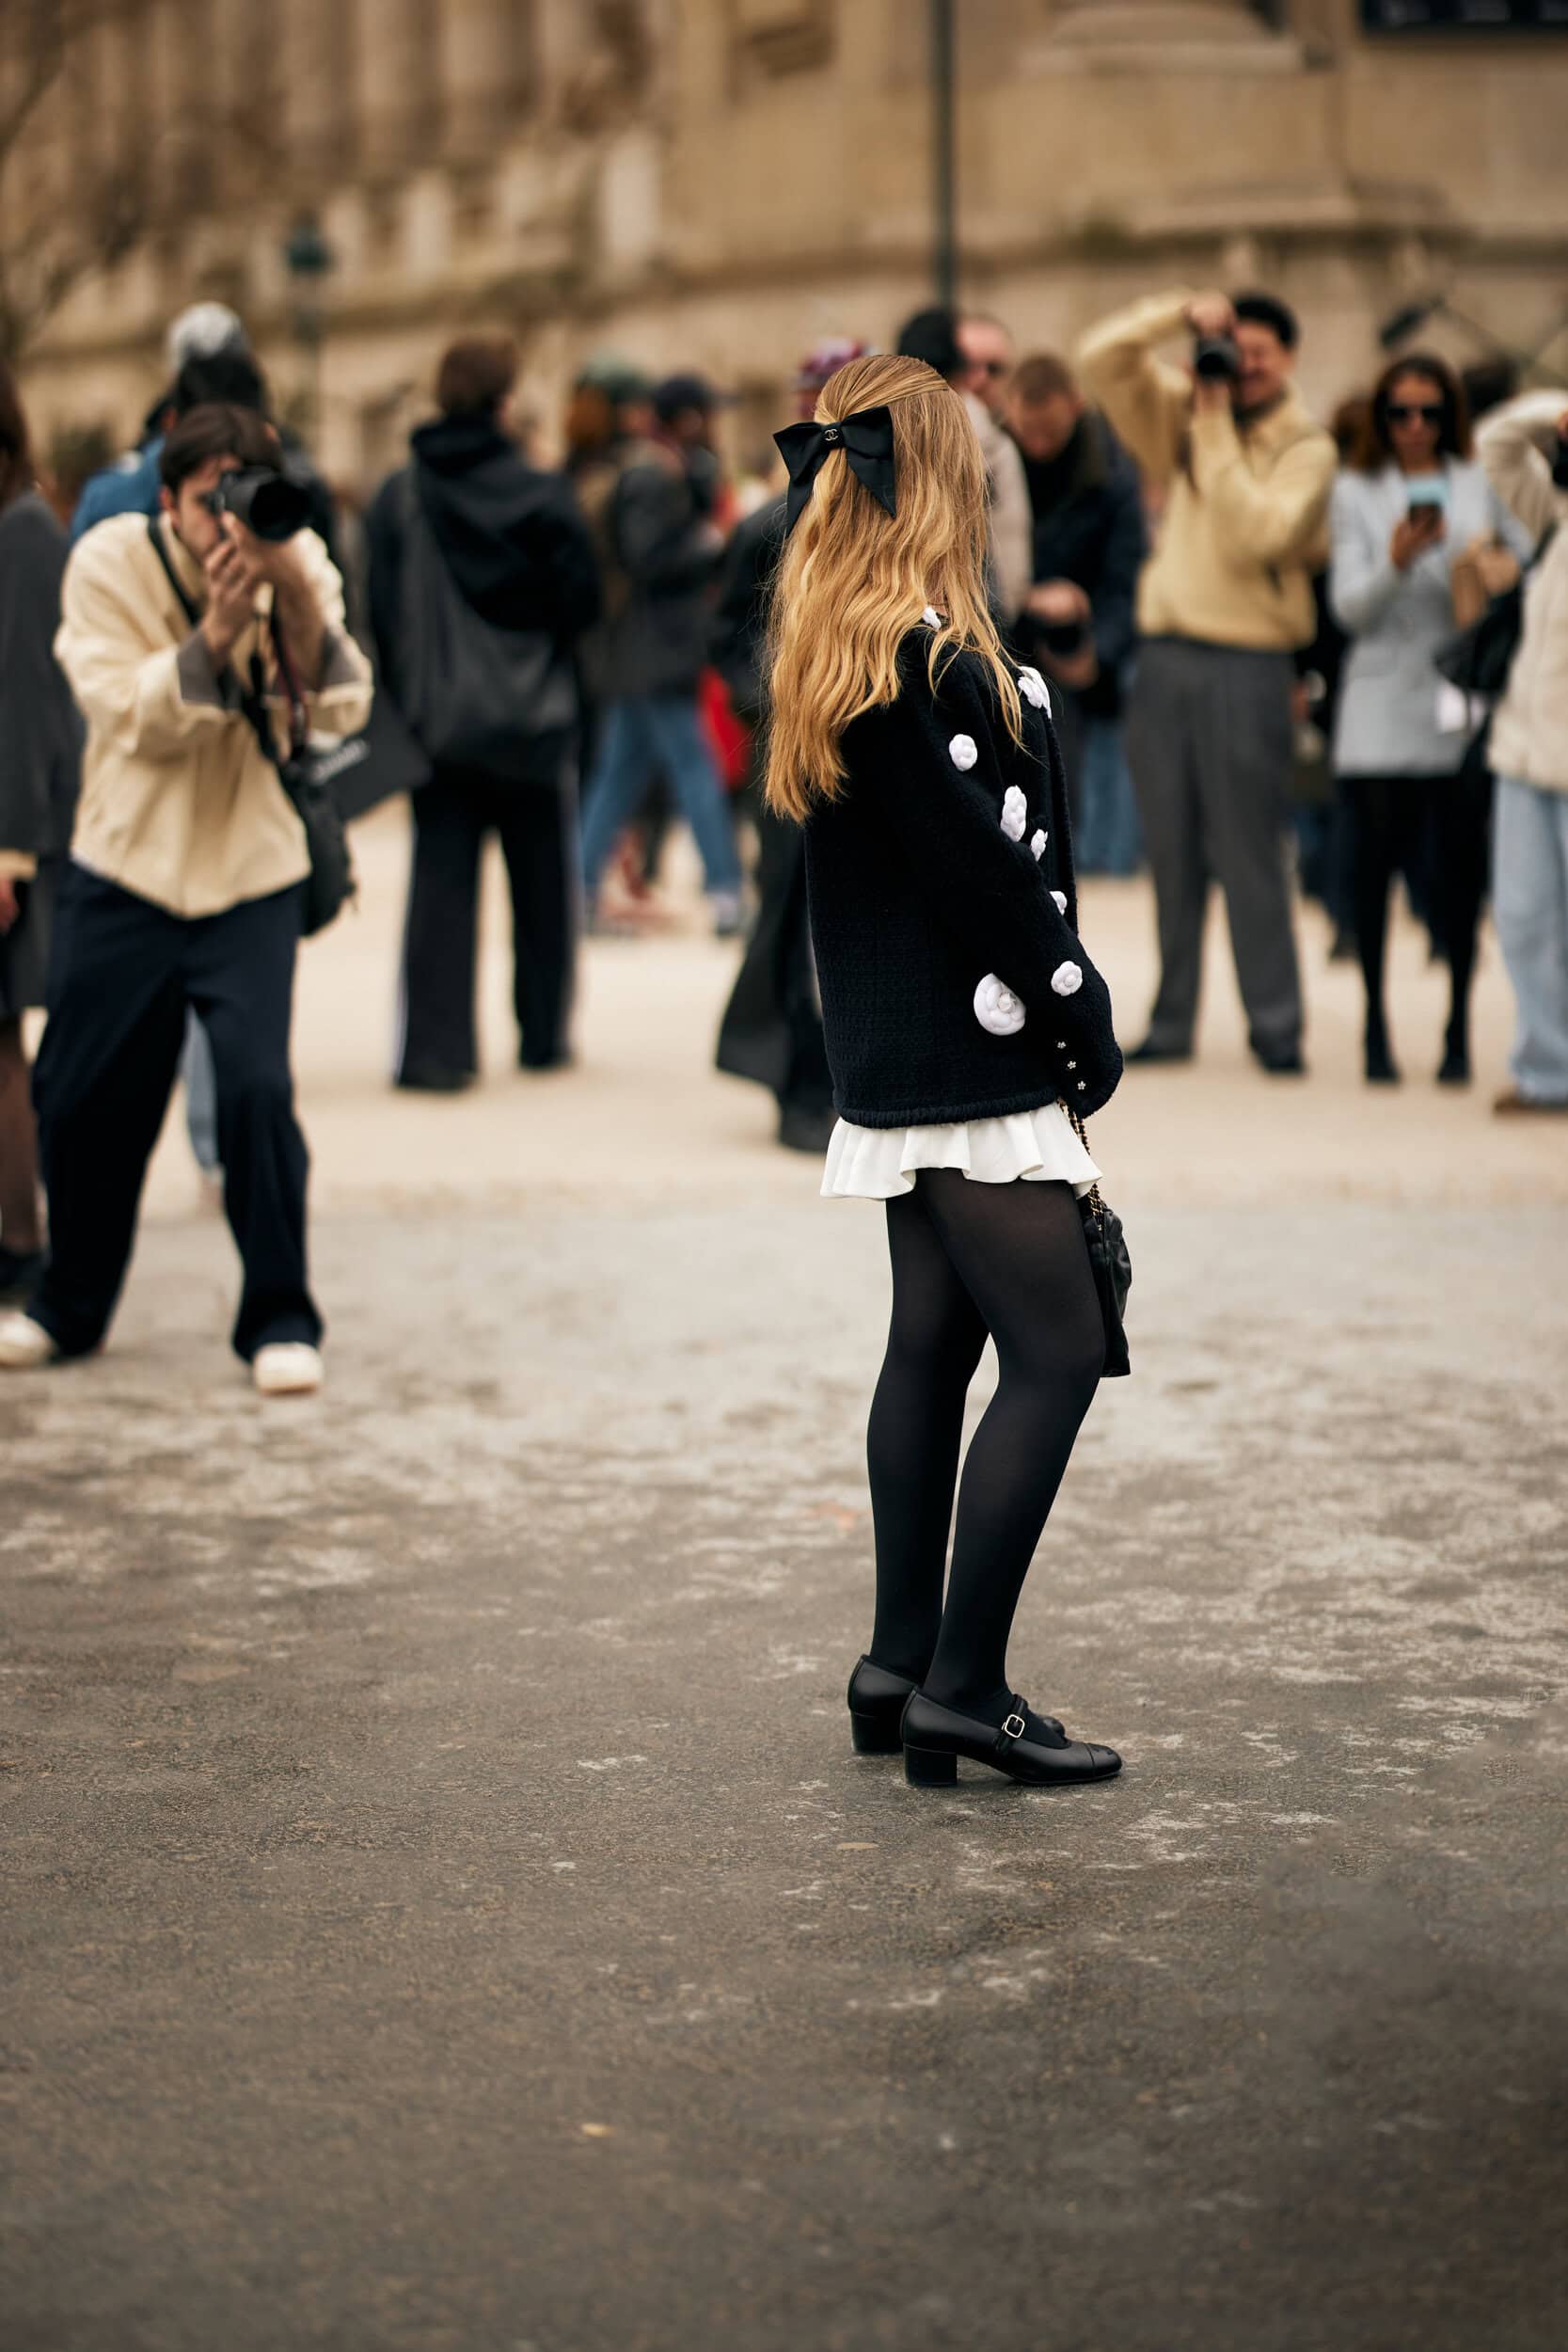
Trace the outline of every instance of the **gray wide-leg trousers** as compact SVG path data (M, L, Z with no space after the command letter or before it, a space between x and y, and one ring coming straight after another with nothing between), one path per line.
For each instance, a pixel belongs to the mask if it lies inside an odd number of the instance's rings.
M1162 977L1148 1033L1153 1045L1173 1053L1190 1050L1199 997L1204 917L1211 878L1218 881L1225 894L1237 975L1254 1049L1266 1056L1287 1052L1300 1041L1302 1007L1286 857L1288 795L1292 768L1292 662L1289 654L1220 646L1175 638L1154 638L1142 644L1128 713L1127 746L1156 893Z

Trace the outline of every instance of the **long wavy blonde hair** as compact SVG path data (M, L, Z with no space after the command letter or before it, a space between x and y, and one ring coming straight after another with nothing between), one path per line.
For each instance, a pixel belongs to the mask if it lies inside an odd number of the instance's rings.
M848 723L869 707L897 699L899 643L929 606L943 617L932 633L927 660L931 681L960 648L971 648L990 664L1009 731L1022 740L1018 691L1004 658L986 598L987 476L980 447L960 396L925 362L899 356L875 356L851 361L828 380L816 405L817 422L841 421L863 408L886 404L894 425L896 516L891 516L852 473L842 449L828 455L786 547L772 596L768 649L770 706L766 798L776 814L802 822L815 803L837 798L846 777L840 740Z

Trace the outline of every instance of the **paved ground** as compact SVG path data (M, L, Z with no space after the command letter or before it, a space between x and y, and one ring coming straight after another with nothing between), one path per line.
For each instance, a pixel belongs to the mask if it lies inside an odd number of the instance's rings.
M1095 1136L1133 1227L1135 1377L1099 1401L1026 1597L1014 1661L1035 1697L1129 1756L1113 1788L1048 1797L977 1775L933 1795L848 1751L841 1685L863 1636L869 1542L859 1438L885 1300L875 1212L816 1203L812 1172L767 1146L765 1105L705 1074L706 1028L726 961L700 938L594 951L581 1074L432 1106L388 1098L376 1082L398 842L386 825L367 844L367 912L311 953L301 1028L321 1201L317 1271L338 1340L322 1401L259 1408L222 1350L230 1252L167 1140L130 1297L102 1360L5 1388L4 1617L0 2286L6 2352L663 2352L1050 2344L1059 2352L1558 2352L1568 2336L1568 1903L1564 1883L1564 1139L1513 1130L1431 1089L1438 1002L1411 941L1401 943L1405 1094L1367 1104L1352 1072L1354 990L1314 970L1316 1078L1282 1090L1247 1072L1219 965L1202 1070L1130 1085ZM1142 900L1101 890L1089 923L1130 1005L1145 984ZM1493 958L1482 1013L1488 1076L1499 1079L1507 1011Z

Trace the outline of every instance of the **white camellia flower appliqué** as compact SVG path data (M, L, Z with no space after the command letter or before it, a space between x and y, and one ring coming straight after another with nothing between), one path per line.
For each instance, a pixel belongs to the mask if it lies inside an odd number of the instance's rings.
M1002 830L1013 842L1021 842L1027 828L1027 802L1024 794L1019 787L1008 787L1005 796L1001 823Z
M1025 1008L1016 994L994 973L982 979L976 989L974 1003L975 1017L987 1033L1001 1037L1013 1036L1023 1027L1026 1016Z
M942 626L942 616L933 606L927 605L922 612L921 619L924 625L932 629L940 629Z
M1077 993L1083 985L1083 971L1075 961L1068 961L1059 965L1053 975L1051 983L1053 993L1065 997Z
M1047 845L1048 835L1044 830L1037 830L1033 836L1030 845L1033 856L1037 863L1042 857Z
M952 738L948 746L950 757L957 768L963 771L971 770L975 766L978 756L977 747L973 737L960 733Z
M1067 900L1065 893L1055 890L1052 890L1051 895L1059 911L1065 915L1067 912Z
M1037 708L1051 709L1049 687L1037 668L1025 666L1020 669L1019 681L1020 689L1026 700Z

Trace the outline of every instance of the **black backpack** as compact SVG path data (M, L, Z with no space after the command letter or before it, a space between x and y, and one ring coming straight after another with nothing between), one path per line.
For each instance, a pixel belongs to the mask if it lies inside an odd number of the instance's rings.
M415 468L408 469L402 485L403 531L398 699L410 731L435 766L479 772L525 785L554 787L561 777L562 755L578 719L578 691L569 658L558 639L544 630L502 628L485 620L467 599L451 570L424 508Z

